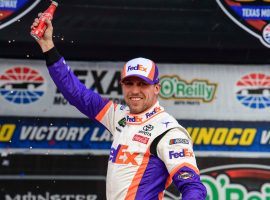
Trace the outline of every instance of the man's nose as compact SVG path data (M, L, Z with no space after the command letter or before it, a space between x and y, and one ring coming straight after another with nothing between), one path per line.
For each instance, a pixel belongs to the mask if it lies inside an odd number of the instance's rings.
M140 86L134 84L131 91L133 91L131 92L136 94L140 92Z

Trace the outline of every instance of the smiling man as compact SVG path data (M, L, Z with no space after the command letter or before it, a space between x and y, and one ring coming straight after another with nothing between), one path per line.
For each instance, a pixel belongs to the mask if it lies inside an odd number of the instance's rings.
M204 200L206 197L206 190L200 180L199 171L197 167L191 139L188 133L172 116L165 112L164 108L158 104L158 96L160 89L157 66L153 61L143 58L136 58L128 61L122 70L121 82L124 96L127 106L116 104L107 99L103 99L100 95L85 87L74 74L63 58L58 52L54 46L52 38L53 28L51 22L47 20L46 22L48 26L43 37L37 41L45 55L46 61L50 75L58 88L67 100L89 118L103 124L113 136L114 139L111 148L107 172L106 195L108 200L142 200L163 199L165 189L173 182L182 195L182 200ZM35 19L32 28L38 25L38 19Z
M126 63L122 70L122 80L121 80L124 97L126 103L129 107L131 113L136 114L143 112L151 107L157 102L158 95L160 90L160 85L157 83L159 82L158 77L158 70L154 63L151 60L143 58L136 58ZM143 67L145 66L151 66L149 67Z

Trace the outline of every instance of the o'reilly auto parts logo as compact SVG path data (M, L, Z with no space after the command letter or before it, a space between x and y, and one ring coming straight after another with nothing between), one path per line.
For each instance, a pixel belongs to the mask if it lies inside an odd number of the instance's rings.
M0 29L1 29L5 27L19 19L26 14L36 6L40 1L41 0L0 0Z
M238 25L246 31L259 39L265 46L270 47L270 23L269 25L270 17L270 0L216 0L219 5L228 17L230 18Z
M190 81L191 82L182 79L175 75L173 76L162 76L160 79L161 89L160 93L160 97L165 99L182 100L188 100L199 101L207 103L212 101L214 99L217 87L217 84L213 83L211 83L207 80L197 79Z
M245 106L255 109L263 109L269 107L270 107L270 76L267 75L262 73L251 73L242 77L236 84L236 96L238 100L239 101Z
M5 99L10 102L17 104L28 104L37 101L44 94L45 86L44 79L39 73L39 72L29 67L23 66L17 66L6 70L3 74L0 74L0 95Z
M201 170L201 177L202 183L206 186L207 192L207 200L256 200L265 200L270 198L270 166L247 164L234 164L232 165L227 165L210 168Z

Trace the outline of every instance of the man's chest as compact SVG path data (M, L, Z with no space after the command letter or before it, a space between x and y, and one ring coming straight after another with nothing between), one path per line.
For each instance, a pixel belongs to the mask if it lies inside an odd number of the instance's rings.
M140 125L135 125L125 124L125 126L120 126L116 127L116 130L114 136L113 146L120 144L127 145L135 148L134 151L136 148L143 149L147 149L155 137L160 133L159 129L156 124L152 123L148 123Z
M120 126L116 127L116 131L114 135L114 138L110 152L110 159L113 163L122 164L127 164L138 165L145 154L149 152L149 148L154 139L159 133L158 128L155 124L151 123L147 123L142 125L135 125L125 124L125 126Z

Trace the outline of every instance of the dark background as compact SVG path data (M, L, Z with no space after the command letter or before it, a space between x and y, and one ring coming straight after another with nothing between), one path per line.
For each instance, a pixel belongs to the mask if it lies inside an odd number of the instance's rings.
M54 22L54 28L55 42L58 49L65 58L71 60L80 60L97 61L101 60L112 61L125 61L138 56L146 57L154 60L158 62L181 63L270 63L270 57L269 49L262 44L259 40L242 29L226 16L218 5L215 0L172 0L168 1L164 0L103 0L58 0L59 6L56 12ZM0 30L0 57L5 58L13 58L42 59L43 57L38 46L29 34L31 25L38 12L43 11L50 5L50 0L42 0L34 9L20 20Z

